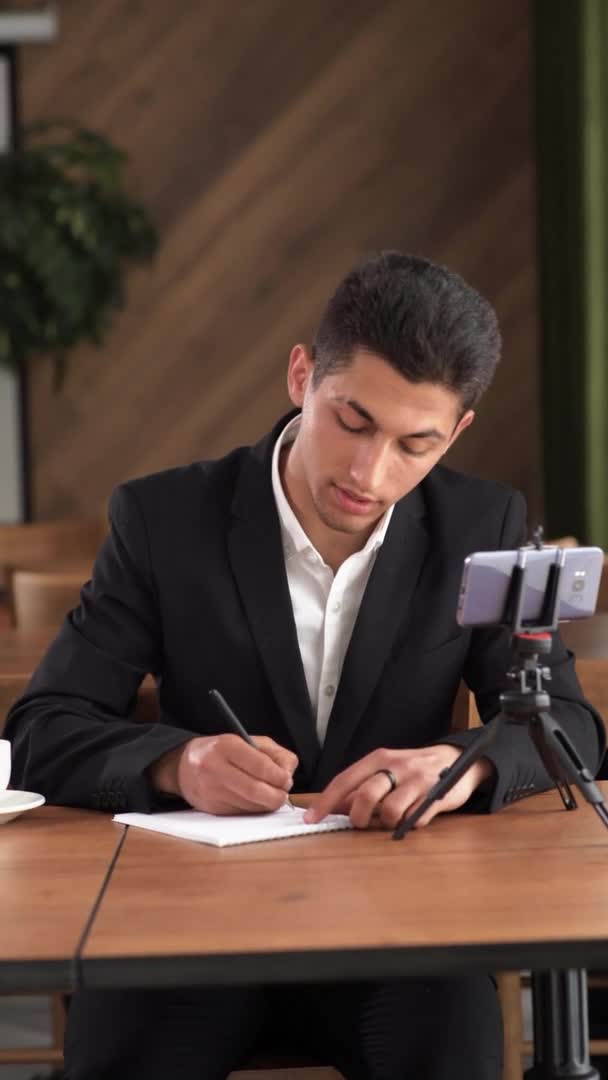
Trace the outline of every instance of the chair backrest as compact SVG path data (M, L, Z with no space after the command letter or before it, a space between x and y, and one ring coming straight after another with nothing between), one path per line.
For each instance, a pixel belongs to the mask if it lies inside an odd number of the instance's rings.
M599 712L608 729L608 659L586 658L578 658L576 662L576 670L584 696Z
M160 718L160 714L158 696L156 686L152 677L148 677L141 685L139 689L135 708L133 714L133 718L136 722L145 723L152 723L157 722Z
M9 612L13 626L25 630L33 630L46 628L59 627L67 612L78 605L81 587L88 575L85 567L60 570L34 570L12 569L8 571L7 584Z
M452 725L455 730L465 730L476 727L481 726L481 720L476 706L474 694L469 690L465 683L461 680L454 703L452 715Z
M574 548L579 546L578 538L568 535L556 539L543 541L546 545L553 546L557 546L565 548Z
M0 680L0 738L2 737L6 716L13 703L24 693L29 678L23 676L17 676L9 678L4 678Z
M102 515L68 518L55 521L20 524L0 524L0 589L5 583L7 568L11 567L47 569L85 563L91 564L107 532L107 525Z

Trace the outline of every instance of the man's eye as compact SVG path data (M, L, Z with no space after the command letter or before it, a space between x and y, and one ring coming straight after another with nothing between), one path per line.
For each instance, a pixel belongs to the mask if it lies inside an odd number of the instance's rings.
M421 457L428 453L428 448L419 449L417 450L406 444L401 444L401 451L409 456L417 457Z
M354 433L359 433L364 431L367 425L357 426L352 426L348 424L336 413L337 420L339 425L345 430Z

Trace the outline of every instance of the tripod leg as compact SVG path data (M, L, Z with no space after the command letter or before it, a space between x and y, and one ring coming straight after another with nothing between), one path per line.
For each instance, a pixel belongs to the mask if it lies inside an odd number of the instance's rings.
M554 735L549 735L547 729L547 722L551 720L544 714L539 714L530 718L529 725L529 732L538 754L554 784L567 810L576 809L577 805L576 799L568 782L567 775L561 761L561 757L556 753Z
M476 760L483 756L485 750L495 739L501 727L503 719L503 714L499 712L493 719L483 726L475 730L474 737L469 744L451 766L442 770L437 781L429 791L425 799L415 812L409 817L403 816L393 833L393 839L398 840L403 838L414 826L432 804L445 796Z
M602 793L594 781L593 775L582 760L565 732L547 711L539 711L532 718L530 730L535 744L542 759L546 763L541 746L547 751L549 761L555 759L559 762L558 771L558 780L567 777L575 783L586 801L592 805L605 826L608 827L608 808L604 801ZM551 775L563 798L562 791L554 774ZM571 799L575 798L570 791Z
M599 1072L589 1062L588 1041L587 982L585 969L572 969L534 973L532 980L535 1054L533 1067L525 1073L526 1080L599 1080Z

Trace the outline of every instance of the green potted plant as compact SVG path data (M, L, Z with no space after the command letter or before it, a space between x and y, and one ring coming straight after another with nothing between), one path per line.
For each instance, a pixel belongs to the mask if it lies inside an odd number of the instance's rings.
M23 134L20 146L0 155L0 364L19 369L36 354L51 354L54 362L54 387L59 388L63 381L68 351L78 342L87 339L100 346L111 323L114 312L125 304L125 274L128 263L149 261L157 250L158 235L145 209L125 194L122 175L127 156L100 134L69 124L51 124L29 129Z

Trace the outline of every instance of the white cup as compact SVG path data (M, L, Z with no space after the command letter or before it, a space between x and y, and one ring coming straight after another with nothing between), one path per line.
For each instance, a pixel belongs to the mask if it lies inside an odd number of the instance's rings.
M11 744L8 740L0 739L0 795L6 790L10 779L11 765Z

